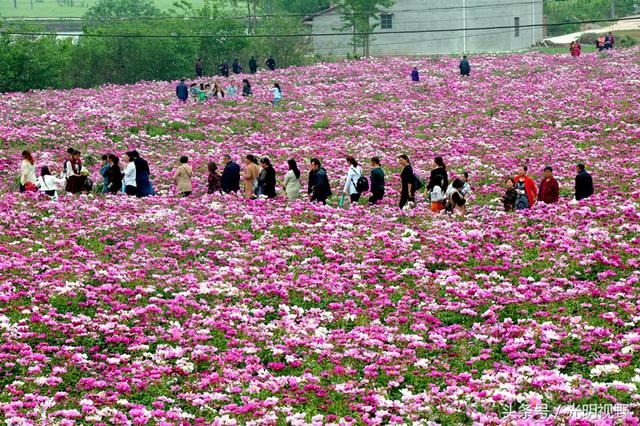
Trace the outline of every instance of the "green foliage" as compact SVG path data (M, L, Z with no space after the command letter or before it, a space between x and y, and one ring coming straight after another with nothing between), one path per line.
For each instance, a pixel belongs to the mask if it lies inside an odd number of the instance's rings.
M54 35L36 36L28 35L16 37L2 33L0 37L0 92L15 91L24 91L34 89L61 88L68 87L68 82L65 76L65 70L71 56L72 46L71 40L58 40ZM31 32L40 31L40 28L31 26L9 26L9 30L16 32Z
M304 15L317 13L328 8L331 3L327 0L273 0L272 4L274 11L279 11L291 14L297 14Z
M600 19L611 19L611 0L564 0L562 1L544 1L544 14L549 18L549 24L565 22L586 21ZM633 14L635 13L635 0L615 0L615 9L616 17L620 17ZM567 24L569 25L553 26L548 27L549 34L552 36L580 31L580 24Z
M353 52L355 56L357 47L362 47L362 53L365 57L369 55L369 45L372 38L371 34L379 25L380 17L380 13L394 4L396 0L338 0L337 5L341 13L341 21L344 25L338 29L342 31L349 30L353 32L352 40Z
M162 15L160 11L152 0L99 0L96 4L89 8L84 17L90 20L103 18L124 17L140 17L157 16Z

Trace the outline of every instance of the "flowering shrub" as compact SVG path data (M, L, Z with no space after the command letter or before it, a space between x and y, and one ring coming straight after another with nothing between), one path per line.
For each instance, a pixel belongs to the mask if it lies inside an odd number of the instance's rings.
M544 424L637 424L640 380L640 232L639 189L640 129L639 50L575 57L534 54L474 57L470 79L458 78L455 58L375 59L259 73L253 80L255 98L185 105L174 102L174 84L155 82L81 90L5 94L0 102L0 230L0 417L9 425L38 424L355 424L529 424L533 419ZM353 154L362 162L378 154L387 172L388 190L381 206L356 205L346 209L280 199L248 201L239 196L201 195L206 189L206 163L228 152L238 161L248 153L270 156L281 178L291 157L305 166L314 155L323 160L337 195L346 171L345 154ZM58 172L68 145L94 156L136 148L149 160L158 196L140 200L123 196L61 196L57 203L33 194L16 194L14 184L22 149L33 149L38 166L48 164ZM419 175L426 176L435 155L444 156L454 177L468 169L475 197L465 220L432 214L424 201L409 211L398 210L399 172L395 157L407 153ZM514 214L503 213L499 201L502 181L524 162L538 182L544 165L552 165L561 187L561 202ZM193 197L177 198L170 179L180 155L188 155L195 170ZM576 162L584 161L595 179L596 195L570 204ZM591 404L628 408L589 416L567 409ZM275 80L282 84L285 99L280 107L269 106L269 84ZM420 83L412 85L407 75L415 63L422 70ZM89 167L96 183L100 163Z

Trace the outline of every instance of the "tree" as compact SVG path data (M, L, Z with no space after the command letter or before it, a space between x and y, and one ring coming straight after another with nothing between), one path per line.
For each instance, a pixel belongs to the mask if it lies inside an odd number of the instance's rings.
M353 53L356 54L358 47L362 47L363 56L369 56L369 47L373 31L379 26L380 14L385 9L390 7L396 2L393 0L340 0L336 3L341 13L341 19L343 26L337 29L340 31L351 30L353 34L352 39Z
M252 43L252 47L256 50L256 54L264 56L273 55L276 59L279 66L284 67L292 65L299 65L303 63L305 55L308 50L307 37L303 36L292 37L290 36L285 37L281 36L263 37L258 38ZM302 23L301 19L294 17L270 17L258 22L257 35L284 34L305 34L308 30Z
M99 0L95 5L91 6L85 14L85 18L92 20L103 18L136 17L158 16L162 15L161 11L157 8L152 0Z
M283 12L287 14L310 15L324 10L330 7L330 2L327 0L272 0L272 7L274 12Z

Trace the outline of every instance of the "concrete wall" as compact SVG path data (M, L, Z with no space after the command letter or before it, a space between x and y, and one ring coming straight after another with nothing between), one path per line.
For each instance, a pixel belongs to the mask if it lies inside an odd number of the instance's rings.
M532 28L526 25L543 24L543 9L542 0L397 0L388 12L393 14L393 26L391 30L376 29L370 43L370 55L417 55L477 52L507 51L528 48L543 38L543 26ZM318 36L312 38L316 53L322 54L345 55L352 52L351 36ZM339 13L333 12L316 16L312 22L313 34L323 34L349 31L336 31L342 26ZM521 28L516 38L514 28L476 30L458 31L447 31L395 34L389 32L398 31L445 30L463 28L463 1L466 3L466 29L501 26L510 27L514 25L514 18L519 16ZM466 44L462 39L465 34Z

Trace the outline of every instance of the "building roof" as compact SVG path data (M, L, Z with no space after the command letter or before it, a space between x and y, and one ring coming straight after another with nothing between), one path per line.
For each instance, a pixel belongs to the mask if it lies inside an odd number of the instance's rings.
M315 17L330 13L339 8L337 7L339 6L332 6L330 7L317 13L304 17L303 22L307 22L312 21Z

